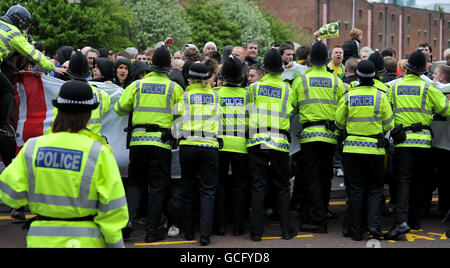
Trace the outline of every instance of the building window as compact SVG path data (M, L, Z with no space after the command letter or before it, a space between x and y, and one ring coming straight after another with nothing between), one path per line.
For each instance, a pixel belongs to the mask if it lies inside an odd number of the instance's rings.
M380 12L379 15L379 19L380 21L383 20L383 12Z
M424 40L428 39L427 38L427 32L428 31L424 30Z
M391 35L391 44L394 44L395 42L395 36L393 35Z
M435 28L437 25L437 20L435 18L434 23Z
M410 16L408 14L407 19L407 23L410 24Z
M409 35L407 38L407 45L409 48L410 44L410 39L411 39Z
M379 38L378 38L380 43L382 43L383 39L383 34L379 34ZM449 40L449 42L450 42L450 41Z
M349 24L347 20L345 23L345 29L348 30L348 26Z
M391 18L392 22L395 22L395 15L396 14L392 13Z
M448 21L448 29L450 29L450 21Z
M362 19L363 17L363 10L361 9L359 9L359 18Z
M437 39L434 39L433 42L434 48L438 47L437 46Z
M418 38L422 37L421 36L421 30L418 30Z

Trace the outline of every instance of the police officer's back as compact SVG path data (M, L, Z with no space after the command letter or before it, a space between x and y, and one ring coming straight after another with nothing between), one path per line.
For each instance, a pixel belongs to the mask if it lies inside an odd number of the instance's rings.
M93 97L91 88L85 83L77 81L72 81L64 84L59 95L52 103L60 110L53 126L53 132L47 135L28 140L11 165L0 175L0 199L8 205L16 209L29 204L30 211L37 215L32 223L27 236L27 247L124 247L121 230L126 224L128 220L128 212L124 190L119 170L110 147L104 144L102 138L85 129L92 110L99 106Z

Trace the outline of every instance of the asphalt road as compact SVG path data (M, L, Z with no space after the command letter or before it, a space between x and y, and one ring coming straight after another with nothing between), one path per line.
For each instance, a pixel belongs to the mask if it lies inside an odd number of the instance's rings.
M250 222L247 223L246 233L242 236L236 237L231 235L232 229L229 225L225 236L211 236L211 245L205 248L218 249L235 249L302 248L365 248L370 247L393 248L450 248L450 239L445 238L445 232L450 229L450 223L441 223L441 220L437 213L435 204L433 207L431 216L422 219L422 230L414 230L410 233L401 237L398 241L368 241L371 239L366 235L363 241L356 242L342 236L342 221L344 217L346 205L341 201L334 200L330 209L338 215L337 219L329 220L328 230L328 234L312 234L299 232L297 237L287 241L280 238L281 234L278 221L266 220L265 232L261 242L251 242L248 231ZM0 248L22 248L26 247L26 231L21 229L21 224L15 224L9 216L10 209L3 204L0 204ZM164 241L158 243L144 244L145 229L143 225L138 225L131 238L126 243L127 248L187 249L204 248L200 246L198 241L185 241L182 234L177 238L168 238ZM392 225L394 220L394 216L382 217L383 232L389 230ZM293 223L297 225L298 219L297 212L292 212Z

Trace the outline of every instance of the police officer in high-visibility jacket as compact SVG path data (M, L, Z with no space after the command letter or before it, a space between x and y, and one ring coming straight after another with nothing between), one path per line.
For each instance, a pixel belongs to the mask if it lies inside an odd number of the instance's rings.
M224 235L225 231L227 216L227 204L230 203L232 209L233 235L238 236L244 234L244 222L249 210L248 201L248 188L250 184L249 161L247 151L247 143L246 134L248 130L248 107L250 100L250 93L245 89L240 87L243 79L242 72L242 62L234 56L229 56L222 65L221 74L224 80L224 86L218 88L219 100L220 105L223 111L223 116L222 135L218 135L223 139L223 147L219 153L219 181L218 190L216 196L216 204L214 233L218 235ZM230 196L227 198L228 193L227 189L229 184L231 188ZM230 164L233 177L231 181L229 174Z
M0 65L5 60L13 56L15 52L16 52L24 56L44 69L54 71L61 74L64 74L65 70L61 68L57 68L39 51L30 44L29 45L27 33L32 24L31 15L27 9L19 5L15 5L9 9L4 16L0 17ZM7 126L8 114L14 95L14 87L5 74L0 71L0 139L15 139L14 133L8 130Z
M6 168L0 176L0 199L9 206L16 208L28 205L31 212L37 215L31 224L27 237L27 246L35 248L76 247L90 248L103 247L124 247L121 231L128 221L128 212L124 189L118 167L111 148L102 142L102 138L85 129L92 111L98 107L89 85L79 81L71 81L63 84L59 96L52 103L60 110L53 126L53 133L28 140L11 165Z
M365 204L367 204L367 219L369 234L377 238L382 236L380 219L381 215L381 209L384 199L384 182L385 178L384 167L384 158L386 151L385 147L389 141L385 141L385 133L394 127L394 116L388 99L385 93L374 86L374 79L376 72L374 64L370 61L361 61L358 65L356 73L359 79L359 85L348 92L340 99L336 115L336 125L342 130L346 132L346 137L343 148L345 172L345 184L349 201L349 205L344 223L344 236L351 236L353 240L358 241L362 240L365 226L363 222L365 210Z
M97 87L90 85L92 90L94 99L99 103L98 108L92 111L91 117L88 123L87 128L97 135L101 136L102 121L105 114L109 111L111 107L111 103L109 94L103 90ZM79 49L75 54L73 54L69 62L69 66L67 70L67 74L71 80L76 80L84 82L88 84L87 80L90 76L89 66L88 61L86 56L82 54ZM57 114L58 110L55 108L53 111L55 118Z
M177 114L181 115L174 124L174 131L178 131L177 138L181 133L180 148L180 161L183 191L183 202L182 206L185 237L186 240L195 240L195 235L196 219L195 206L196 195L200 193L200 244L203 246L210 244L210 237L212 233L215 199L218 182L218 160L221 141L218 137L221 123L222 123L221 107L219 104L219 94L211 88L208 80L211 76L206 65L199 63L195 63L190 66L188 74L190 85L186 88L185 92L178 102Z
M115 105L114 109L119 116L125 116L132 112L131 125L132 129L127 129L132 132L130 143L130 161L127 191L127 199L130 211L130 223L124 233L127 237L133 229L133 221L137 221L140 200L143 194L149 194L148 207L148 217L145 241L149 243L164 240L166 233L160 226L164 200L168 192L170 184L172 138L171 131L173 120L172 109L176 102L183 94L183 89L165 75L171 70L171 61L170 52L165 46L161 46L154 53L150 67L152 72L141 80L137 80L127 87L118 101Z
M384 236L389 239L396 239L398 235L408 233L411 229L420 229L420 214L423 201L423 181L429 179L430 155L432 138L430 126L434 113L445 117L450 116L449 102L442 92L420 78L421 74L426 73L426 56L418 50L411 54L406 65L407 69L407 74L402 80L391 87L390 101L393 107L395 127L391 132L395 147L393 162L395 175L397 180L396 223L392 229Z
M338 102L345 92L343 82L333 74L327 71L326 66L330 60L327 47L319 41L313 44L309 60L313 66L302 75L294 80L293 87L297 95L300 122L303 128L300 135L301 150L299 155L300 179L304 186L304 201L301 207L301 223L298 230L305 232L322 233L327 233L327 212L331 189L331 181L333 177L333 159L338 141L339 132L335 125L335 114Z
M276 49L271 49L264 58L263 67L267 74L259 81L249 86L252 104L250 109L249 136L247 144L250 161L250 170L252 174L251 193L252 191L251 208L252 224L250 238L256 242L260 242L264 229L264 200L269 181L271 179L275 188L279 214L280 214L280 225L283 239L292 239L297 233L291 224L290 203L289 160L289 147L291 138L289 133L290 125L289 118L294 109L295 93L287 83L283 82L281 75L284 70L281 56ZM269 176L271 167L273 171L273 177Z

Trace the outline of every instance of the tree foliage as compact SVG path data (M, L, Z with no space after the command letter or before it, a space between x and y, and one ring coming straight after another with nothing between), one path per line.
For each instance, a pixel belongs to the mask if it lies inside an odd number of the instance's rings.
M131 21L131 15L123 8L123 4L121 0L84 0L79 3L69 3L65 0L26 1L8 0L1 0L0 5L1 14L4 14L10 6L18 3L27 8L32 15L33 25L30 32L35 40L44 43L46 46L47 54L52 55L61 45L69 45L77 48L81 48L87 45L98 48L103 47L118 50L133 44L124 34L125 28Z
M259 8L253 1L237 0L215 0L220 6L220 11L233 23L237 25L242 29L242 33L236 41L240 45L245 46L246 42L250 40L255 40L258 42L260 55L263 55L272 47L274 40L270 31L270 24L263 16Z
M152 47L157 43L164 40L168 37L172 37L174 44L170 47L177 50L182 49L183 45L190 41L191 34L191 30L185 19L185 15L177 0L131 0L124 3L132 13L133 22L129 28L129 32L130 38L138 49L142 50L148 47Z
M193 0L183 4L187 15L187 21L191 28L192 34L191 39L193 43L201 49L206 42L213 41L217 46L218 50L222 50L226 45L235 45L240 44L239 41L242 31L239 26L228 19L221 11L221 4L213 1L197 0Z

